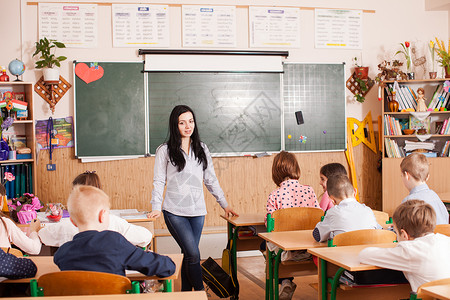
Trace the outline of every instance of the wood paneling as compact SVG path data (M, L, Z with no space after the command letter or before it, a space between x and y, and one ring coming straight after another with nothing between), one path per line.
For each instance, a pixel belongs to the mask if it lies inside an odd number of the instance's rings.
M58 202L65 203L71 188L71 182L78 174L88 170L95 170L100 176L104 191L111 197L111 207L115 209L136 208L140 210L151 210L150 204L153 178L154 157L115 161L88 163L82 163L74 157L74 148L64 148L54 150L53 161L56 165L56 171L46 171L46 165L49 160L48 151L40 151L37 167L37 194L43 202ZM271 168L274 155L259 158L245 157L222 157L213 159L215 171L229 203L237 213L265 213L265 205L269 193L276 187L271 178ZM374 209L381 209L381 174L376 170L377 156L365 146L359 144L354 150L359 192L361 201ZM300 182L312 186L318 197L322 194L322 189L319 184L319 170L322 165L332 162L338 162L347 167L344 152L328 152L326 153L300 153L296 154L302 172ZM205 221L205 226L222 226L226 225L225 221L218 216L224 212L215 201L214 197L205 189L206 202L208 214ZM155 228L165 228L163 220L158 220L155 224Z

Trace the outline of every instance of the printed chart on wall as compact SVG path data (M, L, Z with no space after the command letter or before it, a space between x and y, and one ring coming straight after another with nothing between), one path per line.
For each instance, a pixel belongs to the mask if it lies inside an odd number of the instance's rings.
M289 63L284 65L283 83L284 95L284 132L285 150L290 151L322 151L345 150L346 146L346 123L345 100L345 75L344 64L311 64Z
M57 141L57 144L52 147L59 148L74 147L73 138L73 117L67 117L65 118L53 119L53 125L54 137L55 137L54 141ZM48 127L48 119L44 120L37 120L35 128L36 132L36 142L39 149L48 149L47 129Z
M191 107L195 113L200 136L213 154L236 155L269 151L279 151L281 147L280 75L279 73L155 73L149 73L149 79L150 127L150 153L154 154L158 146L165 141L168 136L168 116L175 105L185 104Z

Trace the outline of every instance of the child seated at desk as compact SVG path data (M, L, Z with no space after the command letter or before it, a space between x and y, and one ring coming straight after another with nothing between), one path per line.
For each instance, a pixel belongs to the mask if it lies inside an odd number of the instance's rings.
M356 192L349 179L346 175L341 174L330 176L327 181L327 189L330 197L337 205L328 210L327 213L322 221L318 223L313 231L313 236L316 241L323 242L331 239L338 234L350 231L364 229L376 229L381 227L377 222L372 209L363 204L359 203L355 198Z
M68 207L71 221L78 227L80 232L74 236L73 240L62 245L54 255L54 263L62 270L81 270L111 273L125 276L125 269L138 271L148 276L168 277L175 272L175 264L169 257L145 251L134 246L119 233L113 231L107 230L109 221L109 209L110 205L109 198L102 190L91 186L81 185L77 185L73 189L68 198Z
M277 210L292 207L313 207L320 208L316 196L312 187L300 184L298 180L301 173L296 157L290 152L282 151L274 157L272 168L272 179L278 188L271 192L268 198L266 208L267 214L270 214ZM279 300L290 300L297 286L293 281L293 277L290 278L280 278L281 287L279 291ZM293 256L299 258L308 258L311 256L305 251L301 252L296 252ZM265 251L265 243L263 243L260 250ZM282 261L285 253L289 255L285 250L282 256ZM269 243L269 250L274 250Z
M131 224L125 220L117 216L109 215L109 230L118 232L124 236L130 243L140 247L145 247L150 244L152 237L152 233L144 227ZM70 222L61 222L54 224L50 224L39 231L39 236L43 244L49 246L58 247L67 242L72 240L75 235L79 232L77 227L76 227ZM86 171L75 178L72 183L73 186L78 185L87 185L96 187L101 189L100 177L93 171Z
M436 193L427 186L426 182L429 178L429 164L426 156L419 153L413 153L403 159L400 166L401 170L401 177L404 184L410 193L402 201L402 203L411 199L420 199L431 205L435 211L436 215L436 224L449 224L449 214L444 204Z
M434 209L428 204L421 200L416 200L412 199L402 203L395 211L393 217L394 228L396 232L399 243L395 248L384 248L372 247L366 248L360 252L359 256L360 262L394 270L402 271L409 282L413 291L416 292L419 286L427 282L446 278L450 278L450 258L449 254L450 244L450 237L440 234L433 234L436 223L436 215Z
M41 241L39 240L38 233L41 227L38 219L33 220L29 225L29 237L10 219L7 216L0 212L0 247L10 248L12 243L26 253L36 255L40 253L41 247ZM0 194L1 200L6 193L5 188L0 182ZM3 207L3 203L1 203L1 207Z
M347 176L347 172L345 168L342 164L338 163L330 163L321 167L320 172L320 184L322 187L324 192L319 202L320 208L325 212L327 211L334 206L333 200L330 198L327 189L327 182L328 178L334 175L342 174Z

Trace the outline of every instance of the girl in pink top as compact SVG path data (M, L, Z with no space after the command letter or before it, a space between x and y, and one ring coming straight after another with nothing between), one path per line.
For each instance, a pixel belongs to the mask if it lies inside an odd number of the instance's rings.
M328 178L333 175L342 174L347 176L347 172L345 168L342 164L338 163L331 163L323 166L320 170L320 184L322 187L324 192L321 198L320 203L320 208L325 211L326 211L333 207L335 205L334 204L333 200L329 197L326 186Z
M285 151L282 151L274 157L272 169L272 178L274 182L278 187L269 195L266 208L267 208L267 213L271 213L279 209L293 207L319 207L319 203L312 187L300 184L298 180L300 176L300 168L294 155Z

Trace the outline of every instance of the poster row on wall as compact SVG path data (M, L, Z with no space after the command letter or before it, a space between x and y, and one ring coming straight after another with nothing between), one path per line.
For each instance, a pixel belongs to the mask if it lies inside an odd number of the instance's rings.
M113 47L121 47L170 48L170 20L169 5L123 4L112 4L112 25ZM56 3L39 3L38 10L39 36L57 40L65 43L67 47L84 48L96 48L98 43L98 26L99 18L96 4ZM220 6L182 5L182 47L205 48L209 47L230 48L236 47L237 33L236 6ZM301 48L301 30L309 30L301 22L300 8L288 7L255 7L249 6L248 14L249 47L254 48L274 47L285 48ZM315 48L362 49L362 10L315 9Z

